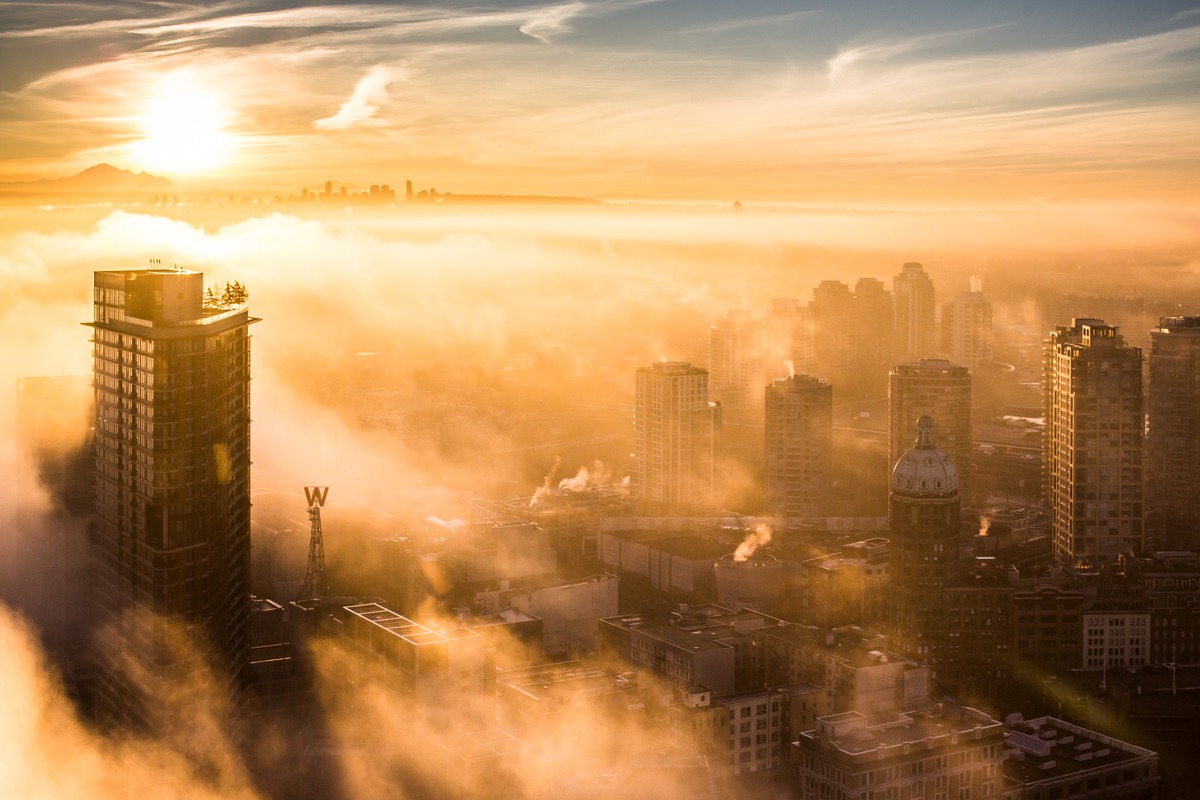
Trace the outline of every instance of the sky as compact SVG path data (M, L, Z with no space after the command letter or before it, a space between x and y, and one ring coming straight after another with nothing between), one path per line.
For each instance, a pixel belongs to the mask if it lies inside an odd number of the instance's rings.
M823 5L779 0L577 0L549 3L398 3L240 0L219 3L16 1L0 3L0 182L62 177L101 162L194 184L290 191L325 181L430 186L442 191L818 204L1009 205L1047 200L1139 200L1194 203L1200 175L1200 4L1166 2L860 2Z

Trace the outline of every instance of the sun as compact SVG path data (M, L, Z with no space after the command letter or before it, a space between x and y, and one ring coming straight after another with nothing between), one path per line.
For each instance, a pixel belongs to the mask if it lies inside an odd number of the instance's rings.
M134 155L144 170L179 175L192 175L212 171L225 165L229 160L234 144L234 136L225 129L228 115L217 94L200 82L186 75L172 75L163 80L154 96L150 98L140 119L145 137L134 144Z

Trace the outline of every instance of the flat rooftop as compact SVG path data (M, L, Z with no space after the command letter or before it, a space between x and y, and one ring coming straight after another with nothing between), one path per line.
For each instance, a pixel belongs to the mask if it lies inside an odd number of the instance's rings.
M416 646L435 644L459 639L480 637L478 633L461 627L456 627L439 630L434 630L401 615L377 603L367 603L345 607L345 612Z
M1026 784L1079 772L1131 762L1155 755L1152 751L1049 717L1044 717L1011 725L1005 734L1005 749L1003 775L1006 782Z

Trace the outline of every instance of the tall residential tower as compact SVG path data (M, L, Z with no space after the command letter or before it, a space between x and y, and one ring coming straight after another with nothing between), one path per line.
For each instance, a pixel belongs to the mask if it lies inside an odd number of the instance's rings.
M1098 319L1076 318L1070 326L1060 326L1047 338L1043 378L1044 432L1044 493L1049 506L1055 560L1065 567L1088 567L1112 564L1119 554L1143 550L1143 448L1144 430L1141 349L1127 346L1117 328Z
M95 402L93 551L95 587L103 628L97 696L102 711L135 724L154 725L159 717L145 690L184 680L205 664L224 671L237 683L248 657L250 517L249 323L244 291L205 301L202 272L154 269L96 272L94 281L93 376Z
M833 388L824 381L804 374L774 381L765 388L765 461L766 505L768 514L784 517L820 517L829 515L832 463L832 422Z
M640 513L655 514L689 514L711 509L717 498L717 456L719 452L722 416L720 403L709 402L708 371L685 362L662 362L637 370L635 382L634 455L631 476L631 496Z
M903 265L900 273L895 276L893 283L894 311L894 331L893 356L898 363L937 355L938 347L935 329L935 290L933 282L920 263L910 262Z
M1149 424L1146 443L1147 467L1146 491L1148 536L1153 536L1156 545L1169 550L1200 550L1200 316L1162 317L1157 328L1151 331L1151 347L1148 359L1149 387L1147 400Z

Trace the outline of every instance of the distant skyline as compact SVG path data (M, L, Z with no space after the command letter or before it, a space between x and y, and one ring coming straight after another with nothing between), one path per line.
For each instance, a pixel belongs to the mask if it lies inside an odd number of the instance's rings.
M603 0L550 3L289 3L276 0L231 0L217 4L13 2L0 13L0 182L60 178L102 162L168 177L180 183L284 191L321 181L430 185L444 191L676 199L951 205L1135 199L1193 203L1200 186L1200 8L1195 3L867 2L844 7L758 0L734 4L685 0Z

